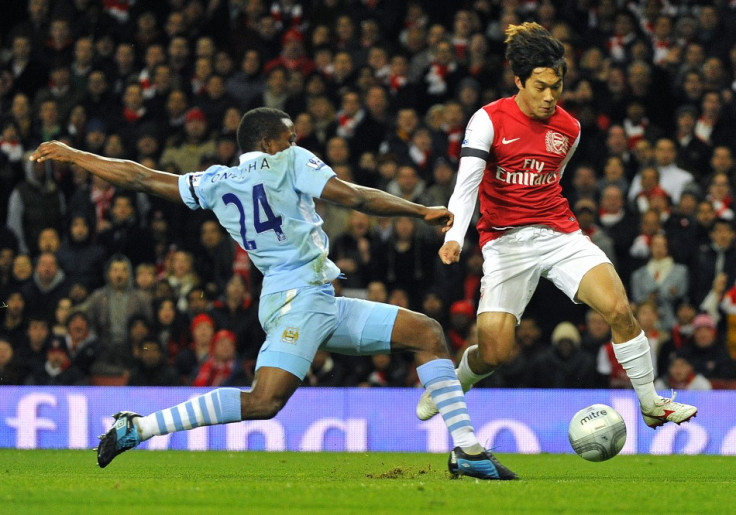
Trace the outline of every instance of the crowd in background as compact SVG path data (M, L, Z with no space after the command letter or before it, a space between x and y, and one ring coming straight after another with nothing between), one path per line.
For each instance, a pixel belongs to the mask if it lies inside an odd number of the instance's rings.
M263 334L258 321L259 273L211 214L120 190L74 165L28 162L27 155L40 143L54 138L107 157L132 159L152 168L178 174L239 162L235 132L243 112L260 105L286 110L295 122L298 143L324 159L341 178L429 205L446 205L452 192L466 123L481 105L515 93L514 77L504 59L504 30L507 25L536 20L565 44L568 69L560 104L581 122L582 139L560 182L583 231L606 252L620 273L651 346L660 388L733 388L736 371L736 243L733 197L736 178L736 3L723 1L611 0L471 0L452 2L373 0L115 0L30 0L5 6L0 25L0 319L0 384L97 384L108 376L130 385L249 385ZM441 266L436 254L443 240L437 231L411 218L379 219L318 202L334 260L347 277L336 282L337 294L368 298L421 311L443 323L454 355L476 340L474 322L483 263L474 226L469 229L460 264ZM612 351L609 327L600 315L580 308L543 280L518 328L515 358L480 386L589 388L630 386ZM416 386L418 382L410 356L343 357L319 351L304 383L316 386Z

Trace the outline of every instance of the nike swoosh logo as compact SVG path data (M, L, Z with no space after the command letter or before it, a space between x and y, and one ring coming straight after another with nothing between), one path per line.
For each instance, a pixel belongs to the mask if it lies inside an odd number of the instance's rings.
M519 137L512 139L508 140L504 137L502 140L502 142L504 145L507 144L514 142L520 139L520 137Z

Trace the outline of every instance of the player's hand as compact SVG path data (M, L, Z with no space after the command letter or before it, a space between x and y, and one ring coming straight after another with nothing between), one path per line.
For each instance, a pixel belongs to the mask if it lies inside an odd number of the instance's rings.
M440 249L438 253L441 260L444 264L448 265L459 261L461 249L459 243L455 241L446 241Z
M424 221L430 225L437 226L442 226L441 229L442 233L446 233L452 226L454 222L454 214L446 208L442 206L434 206L430 207L426 207L427 211L424 216Z
M74 158L78 151L61 142L53 140L55 141L43 142L30 156L28 160L38 162L43 162L47 160L54 160L62 162L73 162Z

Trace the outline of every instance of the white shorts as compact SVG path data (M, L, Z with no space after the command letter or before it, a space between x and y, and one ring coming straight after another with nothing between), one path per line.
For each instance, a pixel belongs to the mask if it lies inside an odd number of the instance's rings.
M580 231L569 233L561 233L544 226L528 226L510 230L502 236L485 244L482 250L484 260L480 299L478 313L487 312L505 312L515 315L518 323L538 284L540 276L548 279L574 302L579 303L575 298L583 276L594 267L603 263L611 263L602 250Z

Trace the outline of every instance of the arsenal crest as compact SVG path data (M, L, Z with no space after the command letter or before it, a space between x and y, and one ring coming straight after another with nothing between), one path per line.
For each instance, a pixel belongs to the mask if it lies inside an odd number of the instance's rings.
M545 143L547 152L565 156L570 146L569 138L559 133L551 131L548 131L545 136Z

